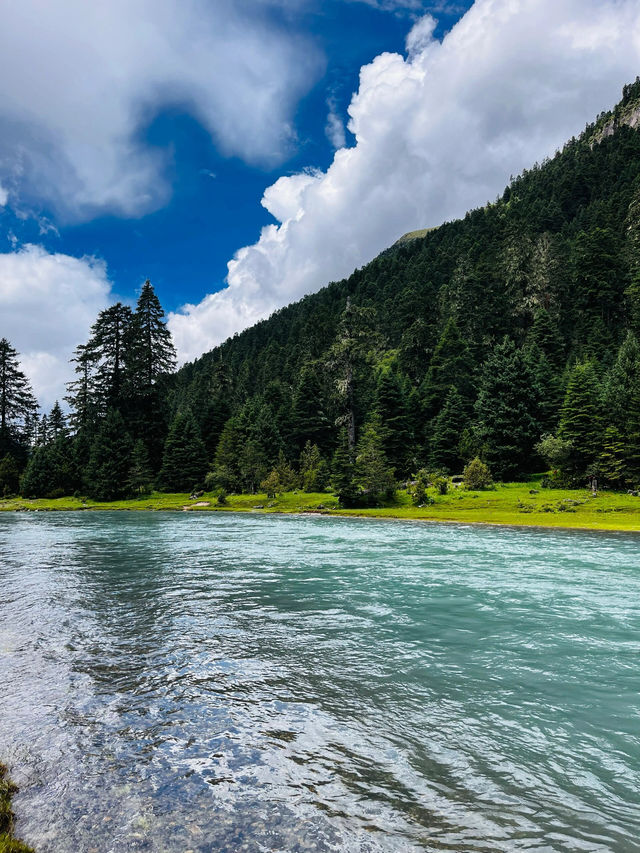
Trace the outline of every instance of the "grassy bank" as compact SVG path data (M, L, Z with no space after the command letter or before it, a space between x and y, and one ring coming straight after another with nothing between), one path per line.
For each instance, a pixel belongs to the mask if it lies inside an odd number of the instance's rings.
M26 500L21 498L0 501L0 511L106 510L220 512L224 511L278 513L324 512L339 515L438 521L555 527L600 530L640 531L640 498L618 493L602 491L595 498L586 490L541 489L537 480L526 483L511 483L498 486L493 490L475 492L455 488L443 497L432 492L433 503L424 507L413 507L407 492L398 492L396 501L385 507L346 510L339 508L336 498L331 493L285 493L271 500L264 495L231 495L224 506L217 505L215 494L206 494L192 501L187 494L154 493L137 499L103 503L73 498Z
M7 778L7 768L2 764L0 764L0 853L33 853L33 849L13 837L12 832L13 828L14 816L11 807L11 800L12 796L17 790L16 786Z

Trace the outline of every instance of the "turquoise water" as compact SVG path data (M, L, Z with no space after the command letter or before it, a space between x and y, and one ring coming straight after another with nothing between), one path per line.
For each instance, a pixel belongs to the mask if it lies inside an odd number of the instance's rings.
M640 539L628 536L321 518L181 514L1 514L0 524L0 718L0 755L22 788L15 801L19 833L42 853L107 853L111 851L449 851L640 851Z

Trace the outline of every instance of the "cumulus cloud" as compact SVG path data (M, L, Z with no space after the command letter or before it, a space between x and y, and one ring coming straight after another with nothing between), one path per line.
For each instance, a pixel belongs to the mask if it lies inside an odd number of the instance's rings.
M171 316L170 321L182 359L190 359L276 309L361 266L406 231L440 224L496 197L512 175L549 155L604 109L617 102L623 84L636 78L640 57L640 9L636 0L478 0L440 43L433 36L434 19L425 16L417 22L407 37L407 56L384 52L361 70L359 87L349 107L349 129L356 137L355 147L339 149L326 173L281 178L266 191L263 203L280 224L264 227L256 244L240 249L228 265L228 287Z
M0 207L6 206L8 199L9 193L7 189L0 183Z
M251 163L274 166L285 158L296 138L289 119L299 98L313 82L323 63L311 43L278 25L268 15L268 4L237 0L112 0L103 4L80 0L49 3L40 0L0 3L0 179L9 178L24 200L31 196L55 206L60 216L76 220L107 211L129 216L140 215L162 204L170 191L162 176L167 153L144 144L141 134L162 106L182 106L204 125L223 154L238 156Z
M326 135L335 150L345 147L346 143L346 133L344 123L337 110L337 105L334 98L329 98L327 102L328 110L327 121L325 129Z
M91 258L78 259L64 254L52 254L35 245L27 245L16 252L0 254L0 337L6 337L19 352L22 368L30 379L40 403L45 408L49 408L56 399L62 400L65 392L64 384L71 376L72 372L68 363L75 347L88 339L89 330L97 315L109 302L111 288L104 262Z

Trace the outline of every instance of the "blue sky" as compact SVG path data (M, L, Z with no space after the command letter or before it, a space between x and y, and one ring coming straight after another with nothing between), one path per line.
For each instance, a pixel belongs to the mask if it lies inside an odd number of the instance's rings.
M262 226L275 220L260 204L263 191L280 176L310 168L327 169L335 150L326 133L328 101L332 101L341 120L346 120L346 110L357 84L360 68L384 51L403 52L406 37L414 20L430 7L440 8L439 4L393 3L378 7L369 3L320 0L288 9L274 8L266 10L275 25L296 35L304 34L318 51L317 69L292 115L296 139L275 164L255 164L221 152L205 127L183 106L159 107L138 131L145 145L172 152L165 171L172 190L166 204L144 216L100 215L80 223L69 222L37 198L29 198L29 217L6 206L0 214L0 251L9 251L17 243L38 243L52 252L63 252L75 256L91 255L105 259L115 294L133 300L143 280L151 278L167 310L175 310L186 302L197 302L207 293L224 287L228 261L237 249L255 241ZM448 3L438 15L437 37L449 29L472 2Z
M73 348L86 340L97 313L118 298L133 302L144 279L150 278L166 308L181 362L191 359L279 308L353 272L409 230L437 225L499 196L511 176L549 155L603 110L614 106L624 85L640 72L640 8L636 0L337 0L119 0L100 4L77 1L0 3L0 333L15 345L44 407L63 395Z

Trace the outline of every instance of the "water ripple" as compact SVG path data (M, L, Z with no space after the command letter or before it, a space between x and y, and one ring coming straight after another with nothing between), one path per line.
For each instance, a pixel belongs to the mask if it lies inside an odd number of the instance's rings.
M640 852L640 562L636 537L319 518L105 513L0 516L0 695L0 759L7 761L22 789L16 800L20 833L42 853L133 851L345 851L349 853L396 851L538 851Z

